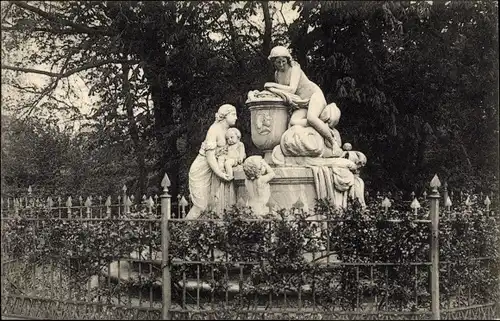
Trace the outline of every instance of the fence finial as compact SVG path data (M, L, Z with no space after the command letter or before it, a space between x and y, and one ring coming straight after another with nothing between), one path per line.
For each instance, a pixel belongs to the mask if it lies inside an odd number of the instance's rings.
M132 204L133 204L130 197L128 195L125 200L124 198L125 212L125 214L130 214L131 212L130 207L131 209Z
M161 182L161 186L163 187L163 191L164 193L168 193L168 189L171 185L171 183L167 174L166 172Z
M438 193L438 188L441 187L441 183L437 175L436 173L430 183L430 187L432 188L432 192L434 193Z
M87 197L84 206L85 204L86 210L86 214L87 214L89 218L91 214L91 210L92 202L90 197L91 196Z
M53 207L54 203L51 197L49 196L48 195L47 202L48 208L51 209Z
M414 199L410 205L411 208L415 210L415 215L418 214L418 209L422 207L421 206L417 199L418 198L414 198Z
M385 210L387 212L389 207L391 207L391 203L389 199L386 197L385 197L381 204L382 206Z
M29 185L28 190L28 194L31 195L32 193L32 187L33 186Z
M469 211L472 204L471 199L470 201L470 197L468 194L467 197L465 201L465 204L468 208Z
M488 196L487 195L484 201L485 206L486 204L486 211L489 212L489 207L491 203L491 202Z
M186 214L185 207L186 209L186 205L187 207L189 203L188 202L184 196L183 195L180 199L179 204L181 207L182 218L184 218Z
M155 203L154 202L152 197L150 196L146 201L146 205L148 209L148 214L152 214L153 213L152 210Z
M450 195L448 195L445 201L445 204L444 204L447 209L450 210L451 206L452 206L452 202L449 196Z
M106 214L108 218L111 216L111 204L112 204L111 200L111 196L108 196L105 202L106 210Z
M68 217L69 218L71 218L71 214L72 200L71 196L69 196L66 202Z

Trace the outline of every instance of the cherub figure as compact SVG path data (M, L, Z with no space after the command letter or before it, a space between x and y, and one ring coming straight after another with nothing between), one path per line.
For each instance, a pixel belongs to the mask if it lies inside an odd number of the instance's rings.
M218 164L220 169L226 172L230 180L234 178L233 167L237 166L242 163L246 156L244 144L240 141L241 139L241 132L236 128L233 127L228 129L225 135L227 144L227 153L222 154L218 158Z
M248 205L252 208L254 213L258 216L263 216L267 214L266 205L268 202L271 194L269 181L275 177L275 173L273 170L261 156L250 156L243 162L243 170L246 176L245 185L248 195Z

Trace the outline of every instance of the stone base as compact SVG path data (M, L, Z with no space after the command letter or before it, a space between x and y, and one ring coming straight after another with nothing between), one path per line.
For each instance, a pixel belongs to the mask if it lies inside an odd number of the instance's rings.
M277 209L282 208L289 209L300 200L303 205L303 209L310 213L314 210L316 194L312 169L304 167L272 167L276 175L274 179L270 182L271 190L271 196L268 204L272 205L273 209ZM246 204L248 197L245 186L245 173L241 170L234 171L234 181L236 192L236 198L239 203Z

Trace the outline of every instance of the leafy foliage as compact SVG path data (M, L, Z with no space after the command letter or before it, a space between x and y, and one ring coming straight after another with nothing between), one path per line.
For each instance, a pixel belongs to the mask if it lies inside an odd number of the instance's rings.
M26 68L14 57L11 65L2 64L2 71L37 73L51 77L45 89L15 110L40 111L39 96L52 99L49 94L63 85L70 87L65 78L75 75L81 76L90 89L89 94L99 97L98 102L92 109L88 127L99 142L106 139L112 144L128 143L132 152L136 169L136 179L127 184L136 195L146 193L147 177L158 181L166 171L172 180L171 192L176 196L179 190L186 194L187 169L194 158L203 138L199 133L207 130L219 105L227 102L237 106L241 121L239 125L250 151L249 113L244 107L244 97L248 91L261 86L270 70L266 58L274 36L279 42L286 38L285 31L280 23L269 18L262 26L256 18L258 14L270 17L279 13L279 5L265 2L251 2L244 4L234 4L227 2L111 2L99 3L80 1L70 1L63 4L46 2L34 3L12 2L2 22L2 38L12 50L23 50L32 45L40 49L28 54L24 61L36 66L51 65L55 73ZM9 84L25 93L20 84Z
M497 10L498 3L489 1L437 2L393 2L373 1L368 3L354 2L340 6L336 2L300 4L300 16L291 28L291 45L301 64L324 91L328 101L335 101L343 113L338 128L345 140L367 155L368 161L364 174L367 187L379 191L381 186L410 192L422 189L421 182L436 173L454 185L465 188L498 191L498 103L496 98L498 83L498 53Z
M339 127L344 139L365 153L369 160L364 173L367 189L378 190L383 186L390 190L419 191L425 178L437 172L452 185L498 193L498 106L497 101L498 65L497 2L491 1L429 2L316 2L296 2L300 16L290 26L279 19L283 3L258 1L239 4L207 1L189 2L103 2L67 1L63 3L47 2L14 2L4 5L2 44L7 63L2 65L2 73L11 73L6 84L22 91L29 100L20 104L6 103L1 106L23 114L27 110L69 110L66 96L50 98L55 88L72 89L67 77L81 76L93 95L99 98L92 110L86 136L92 136L95 145L108 149L123 144L131 160L119 166L131 169L127 184L136 196L141 195L167 172L172 180L171 193L187 195L187 171L196 154L218 106L226 102L236 105L239 117L238 125L249 154L259 153L251 141L249 112L244 103L246 93L272 79L272 69L266 58L273 44L289 45L309 77L320 85L328 101L337 103L343 112ZM24 63L36 66L51 66L45 91L22 87L12 73L25 73ZM25 53L22 62L9 54L20 50ZM40 50L28 50L34 44Z
M70 195L75 198L79 195L113 195L117 187L128 183L134 175L134 170L130 144L113 142L101 143L102 137L90 135L75 135L73 128L59 126L56 120L30 119L22 121L18 118L2 115L2 193L4 197L17 197L24 194L28 186L45 194L38 196L43 197L58 195L64 199Z
M175 264L171 266L173 301L180 304L196 302L196 295L183 291L181 286L186 279L206 281L212 287L203 299L212 300L224 310L261 303L283 306L286 295L288 304L301 304L305 307L315 304L327 310L338 309L350 311L356 308L370 309L373 297L378 297L377 308L398 311L424 311L430 304L429 244L430 228L427 218L428 203L418 213L406 211L407 205L401 203L386 211L371 203L363 210L358 203L351 203L347 210L334 209L326 200L319 200L313 216L298 209L282 210L261 220L254 218L250 209L234 207L221 218L208 211L202 221L170 221L169 257ZM8 220L3 241L9 254L32 264L42 264L44 260L75 260L66 268L72 268L72 277L78 284L87 282L90 276L97 274L112 262L136 252L159 253L161 249L159 221L126 221L114 218L97 221L67 221L53 218L47 210L37 213L40 220ZM440 275L441 301L444 305L461 306L467 300L479 304L496 300L499 296L497 292L500 234L496 216L485 215L484 208L474 205L471 209L458 207L442 215L440 226ZM124 283L113 291L127 291L136 287L153 286L160 277L160 269L155 269L152 274L145 274L139 279ZM242 291L231 295L230 307L222 303L233 282L239 282ZM143 211L122 218L156 219ZM105 285L99 293L104 294L108 289ZM471 289L471 297L467 298L467 289Z

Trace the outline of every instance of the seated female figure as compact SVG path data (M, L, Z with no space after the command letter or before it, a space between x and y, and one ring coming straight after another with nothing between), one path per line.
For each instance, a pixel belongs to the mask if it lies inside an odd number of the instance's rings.
M335 144L335 134L332 128L330 128L326 122L320 119L321 114L327 105L326 100L322 91L319 86L310 80L302 70L297 62L293 61L288 49L282 46L276 46L271 51L269 58L272 61L275 68L275 82L268 82L263 87L273 92L280 91L285 93L297 95L303 100L309 100L307 109L298 109L293 112L290 122L290 126L297 125L305 126L308 125L314 128L325 140L325 144L330 148Z

